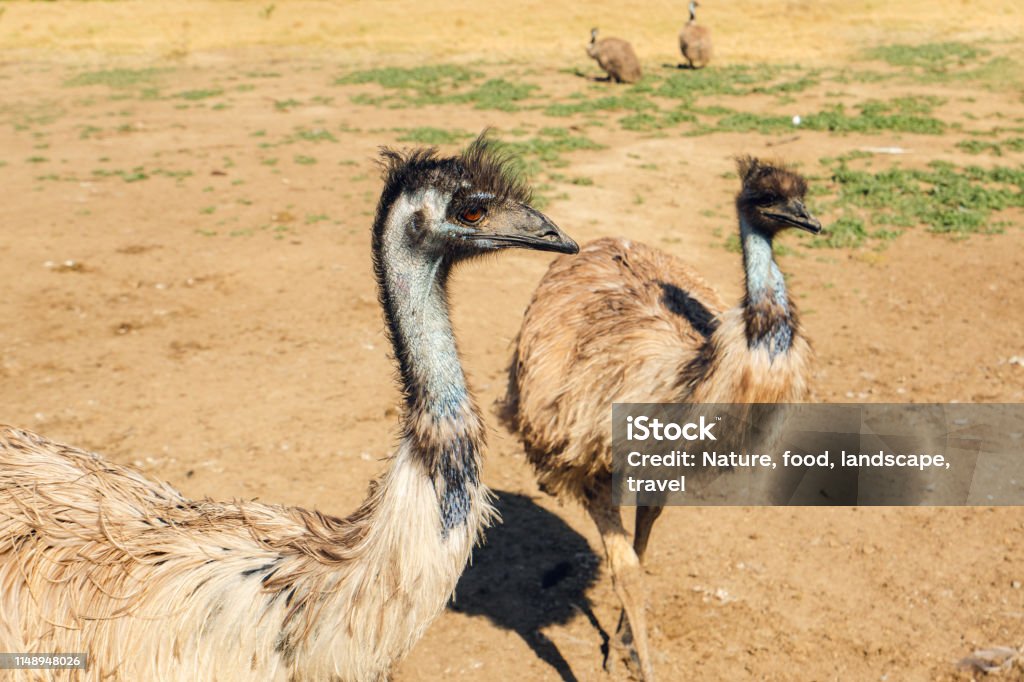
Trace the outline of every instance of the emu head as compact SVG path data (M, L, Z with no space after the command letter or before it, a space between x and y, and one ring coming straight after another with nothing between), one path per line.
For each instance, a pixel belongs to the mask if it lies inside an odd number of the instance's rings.
M803 177L779 163L761 161L747 155L736 160L742 187L736 199L738 212L751 228L770 236L785 228L794 227L816 234L822 231L821 223L808 212L803 202L807 191L807 184Z
M494 143L481 134L460 156L440 157L435 149L419 149L404 154L388 149L381 150L385 184L378 209L374 229L374 249L377 254L386 249L390 258L425 260L447 266L475 255L507 248L520 248L567 253L578 253L578 245L543 214L530 206L530 191L510 164L509 157L496 149Z
M595 27L591 29L591 35L590 44L594 44L596 42L596 38L598 33L598 28Z
M697 0L690 0L689 5L689 9L690 21L696 21L696 9L699 5L699 1L698 3Z

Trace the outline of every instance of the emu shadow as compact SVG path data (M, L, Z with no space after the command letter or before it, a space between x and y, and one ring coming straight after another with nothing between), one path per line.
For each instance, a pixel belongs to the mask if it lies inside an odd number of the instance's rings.
M601 76L596 76L585 72L579 69L575 69L572 75L593 82L614 82L613 78L609 75Z
M496 505L503 522L487 531L485 543L474 551L472 563L459 580L455 598L448 606L454 611L486 617L496 625L516 632L541 660L552 666L564 681L577 681L569 665L553 642L540 631L547 626L568 623L579 611L588 617L603 639L602 651L607 655L608 636L598 623L585 592L597 579L600 559L591 549L586 540L557 516L537 505L528 496L496 490Z

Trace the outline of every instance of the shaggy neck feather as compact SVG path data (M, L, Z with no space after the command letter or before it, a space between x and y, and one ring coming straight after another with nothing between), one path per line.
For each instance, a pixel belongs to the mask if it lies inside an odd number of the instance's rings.
M446 290L449 265L442 255L416 248L414 241L427 222L445 214L445 201L436 190L424 190L413 195L405 194L397 199L388 215L379 255L382 298L400 371L405 399L404 438L427 468L438 495L444 532L465 524L471 510L474 490L479 487L479 453L482 443L482 430L466 384L451 326Z

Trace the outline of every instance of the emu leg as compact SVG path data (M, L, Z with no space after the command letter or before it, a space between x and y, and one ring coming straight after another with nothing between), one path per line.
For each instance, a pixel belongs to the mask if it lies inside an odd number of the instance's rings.
M663 511L664 506L648 506L646 507L637 507L636 512L633 548L642 566L651 531L655 522ZM622 642L631 643L633 638L625 610L622 610L616 629L616 634Z
M654 524L663 511L664 507L660 506L651 506L647 507L637 507L636 512L634 540L633 544L634 550L638 558L642 563L647 546L650 534Z
M619 506L612 504L610 490L607 495L594 494L587 502L586 508L598 527L609 563L614 589L622 604L626 617L625 622L620 618L619 640L635 657L639 667L640 678L645 682L655 681L648 643L644 606L645 593L640 562L623 525Z

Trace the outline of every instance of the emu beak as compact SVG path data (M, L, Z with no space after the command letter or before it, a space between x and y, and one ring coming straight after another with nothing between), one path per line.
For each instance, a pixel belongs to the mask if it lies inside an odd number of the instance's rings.
M822 230L822 226L819 220L809 213L801 200L792 199L784 203L776 204L761 212L766 217L809 232L813 234L819 234Z
M578 253L579 248L575 241L567 235L547 217L538 211L524 204L518 204L493 214L481 230L468 236L473 241L482 242L495 248L522 248L571 254Z

